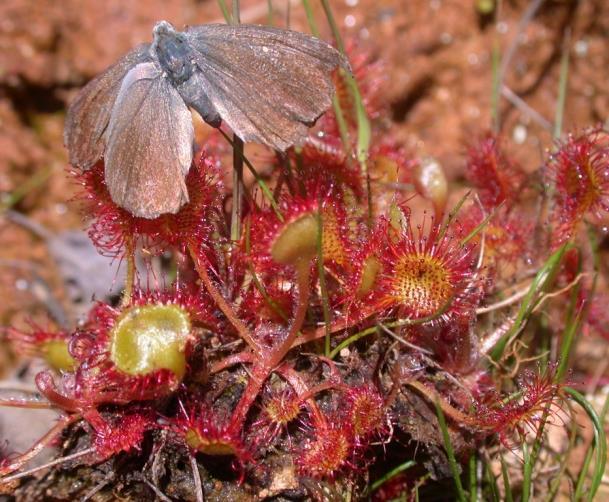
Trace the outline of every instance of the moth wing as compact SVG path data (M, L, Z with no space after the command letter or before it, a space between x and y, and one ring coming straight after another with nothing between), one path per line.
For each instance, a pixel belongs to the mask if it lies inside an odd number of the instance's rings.
M105 157L105 180L113 201L137 217L155 218L164 213L176 213L189 199L184 179L192 163L194 134L191 114L177 91L163 74L157 63L149 62L139 64L129 71L123 81L112 111L106 136L107 145Z
M131 51L99 75L85 85L68 108L64 128L64 142L68 150L70 164L87 170L103 156L105 148L104 133L108 125L112 109L120 88L123 79L130 69L149 58L149 44L142 44Z
M193 49L194 59L201 72L206 94L222 118L240 138L246 141L259 142L283 151L290 146L303 140L309 127L330 106L334 88L330 73L339 66L349 69L347 61L330 45L312 36L297 32L256 25L240 25L211 24L188 28L185 33L188 41Z

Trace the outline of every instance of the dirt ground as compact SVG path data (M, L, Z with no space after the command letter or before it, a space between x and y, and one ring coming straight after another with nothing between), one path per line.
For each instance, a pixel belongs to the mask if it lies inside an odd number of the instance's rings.
M500 105L502 132L520 164L530 172L539 167L545 150L552 146L552 129L557 106L562 47L569 48L570 64L563 130L570 131L609 121L609 3L605 0L546 0L530 20L526 13L535 0L501 0L498 25L480 11L483 0L330 0L345 39L384 65L383 95L388 111L384 120L391 135L415 155L436 157L456 185L463 183L464 155L467 144L491 125L493 47L497 44L503 57L500 70L504 83ZM179 27L223 20L214 0L156 0L125 2L121 0L3 0L0 4L0 326L23 326L28 318L48 324L50 311L73 322L79 313L70 292L70 279L49 252L49 242L63 231L84 229L84 223L73 202L76 186L65 174L69 166L61 137L66 106L81 86L137 43L150 41L152 24L163 18ZM273 0L273 21L278 25L308 31L302 6L299 1ZM242 22L265 23L268 19L267 1L241 0ZM108 261L85 255L109 282L86 290L106 294L116 276ZM15 362L7 350L0 351L0 373L6 375ZM587 363L596 368L605 349L581 348L588 351ZM312 1L323 35L330 37L319 2ZM9 208L28 219L19 223L4 210Z

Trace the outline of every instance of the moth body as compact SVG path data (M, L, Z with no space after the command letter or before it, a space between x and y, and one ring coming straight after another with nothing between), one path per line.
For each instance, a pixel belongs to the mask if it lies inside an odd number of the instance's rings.
M154 26L152 43L138 46L86 85L67 110L64 138L72 165L87 170L103 158L106 184L114 202L135 216L152 219L166 213L177 213L189 199L184 180L192 162L194 146L194 132L189 106L212 126L218 128L223 121L244 141L258 142L280 151L302 143L308 129L330 105L334 89L330 74L338 67L349 69L347 61L330 45L310 35L265 26L212 24L189 27L181 33L165 20Z

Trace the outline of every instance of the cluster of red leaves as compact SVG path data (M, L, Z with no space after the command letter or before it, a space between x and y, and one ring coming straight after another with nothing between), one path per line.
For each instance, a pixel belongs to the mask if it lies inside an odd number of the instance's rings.
M498 137L488 134L467 150L467 175L482 203L467 208L457 218L444 216L445 194L416 200L403 186L413 181L421 195L429 191L413 173L420 164L390 139L373 136L366 172L358 162L351 145L343 145L333 115L327 114L299 151L292 150L278 160L268 181L274 186L277 203L260 206L250 199L238 241L230 243L222 202L226 194L218 161L209 152L198 155L186 179L190 200L177 214L148 219L135 217L113 204L103 180L103 164L75 175L84 188L84 212L91 219L90 236L100 252L133 260L138 249L192 256L181 261L184 285L163 293L129 292L120 308L98 303L75 331L54 333L37 327L30 333L11 331L11 337L24 354L45 357L49 340L62 342L74 366L40 373L36 380L41 393L56 407L86 422L99 462L124 452L136 454L146 439L162 428L188 456L230 457L242 480L272 448L292 456L298 476L331 480L360 473L368 467L377 440L389 441L395 404L402 386L427 370L451 376L470 394L484 377L491 388L477 402L475 417L461 411L459 426L506 441L537 425L540 413L560 400L560 388L548 371L544 377L526 375L515 399L502 399L502 382L491 380L477 332L478 306L502 284L500 269L508 265L517 270L528 257L533 226L522 206L524 173L505 153ZM561 144L549 163L556 189L556 219L569 227L560 240L571 238L584 215L598 216L607 209L607 134L597 130ZM353 64L366 109L372 118L380 109L376 70L360 60ZM355 104L344 77L339 76L338 95L350 129L356 126ZM399 371L391 389L386 383L387 359L410 360L414 369ZM437 220L414 217L411 206L432 201ZM324 338L338 353L339 365L314 343ZM439 387L439 397L450 403L451 386Z

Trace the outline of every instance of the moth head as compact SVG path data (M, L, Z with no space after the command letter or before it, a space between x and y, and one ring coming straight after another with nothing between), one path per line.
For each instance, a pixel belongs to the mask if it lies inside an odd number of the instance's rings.
M157 58L163 70L171 79L174 83L178 84L187 80L192 75L192 66L190 54L190 48L186 39L183 33L179 32L168 22L163 20L159 22L154 26L153 33L153 42L151 50L153 55Z

